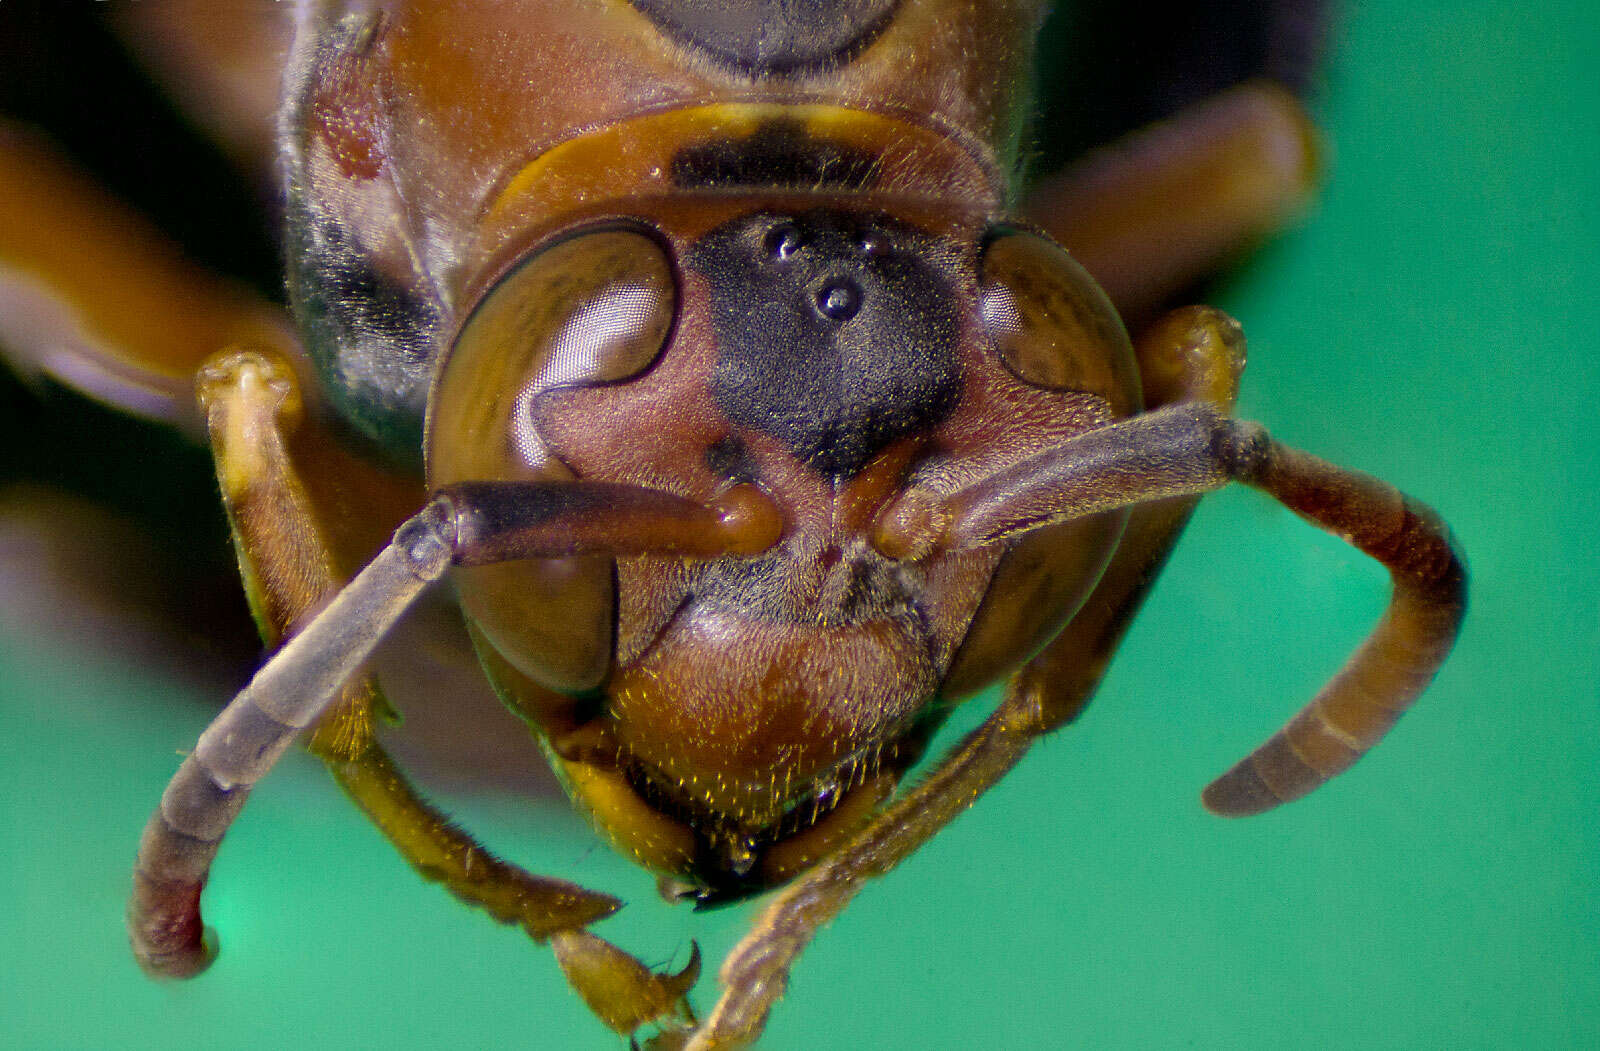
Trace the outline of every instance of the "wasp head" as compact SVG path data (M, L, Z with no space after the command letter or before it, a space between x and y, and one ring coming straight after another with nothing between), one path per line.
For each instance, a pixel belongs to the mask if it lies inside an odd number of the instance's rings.
M1129 410L1138 398L1124 334L1109 307L1065 254L1039 237L964 219L920 223L852 199L837 206L680 208L669 221L611 220L559 232L509 267L464 324L435 393L430 428L431 480L584 479L652 487L709 503L738 485L758 488L784 518L782 539L758 557L547 560L462 571L464 605L506 675L584 699L581 713L552 726L547 703L533 713L590 811L639 859L692 881L705 897L736 896L788 877L889 793L951 701L1016 666L1056 630L1098 576L1122 525L1118 514L1052 528L1026 540L916 558L874 543L874 522L909 488L948 493Z

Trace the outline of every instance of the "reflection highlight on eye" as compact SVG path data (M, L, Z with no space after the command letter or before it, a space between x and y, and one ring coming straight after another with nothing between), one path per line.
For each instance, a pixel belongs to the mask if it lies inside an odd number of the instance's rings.
M989 285L982 291L980 307L985 328L995 340L1003 344L1011 337L1023 331L1024 323L1017 306L1016 298L1009 288L999 285Z
M1106 398L1120 415L1139 405L1139 384L1128 336L1110 301L1078 263L1054 242L1035 234L1001 228L984 249L981 278L981 311L986 331L998 355L1012 374L1028 384L1049 389L1090 393Z
M441 375L430 421L430 472L436 482L527 478L549 466L549 456L538 433L534 414L538 395L556 386L615 383L641 375L653 365L665 344L676 315L677 297L672 265L660 242L643 232L611 226L581 232L536 250L510 270L484 297L461 330Z
M659 288L641 284L610 286L592 300L578 307L553 338L544 368L519 391L511 415L511 444L526 464L538 467L546 453L533 423L533 404L537 395L550 388L596 381L611 371L606 366L616 360L619 349L645 342L657 334L660 309Z

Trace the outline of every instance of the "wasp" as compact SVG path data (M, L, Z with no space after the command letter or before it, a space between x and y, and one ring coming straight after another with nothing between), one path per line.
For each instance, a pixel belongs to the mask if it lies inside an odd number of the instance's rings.
M163 795L141 839L127 921L136 959L152 975L188 977L216 955L199 907L213 857L254 786L300 736L409 863L460 899L550 945L565 975L602 1022L661 1047L728 1048L756 1041L800 951L861 889L915 851L1085 706L1199 497L1234 482L1252 486L1379 561L1394 581L1388 611L1342 671L1275 735L1204 791L1219 815L1253 815L1300 797L1356 762L1420 694L1450 651L1465 607L1464 565L1436 514L1382 482L1290 448L1232 413L1245 358L1240 326L1210 307L1159 311L1173 292L1284 217L1310 184L1314 137L1292 97L1259 83L1225 93L1023 195L1018 183L1041 3L1030 0L722 0L525 0L496 4L304 1L295 5L274 139L282 165L285 257L292 318L142 251L148 301L184 307L151 325L91 296L94 260L62 259L49 216L16 216L5 246L10 296L30 323L7 327L11 354L120 405L191 422L210 445L252 612L274 654L201 737ZM615 849L657 875L664 897L707 907L770 893L749 933L719 967L720 997L702 1019L688 1002L701 965L659 974L589 929L621 906L616 898L500 861L426 802L387 754L377 729L390 709L367 658L424 595L448 587L458 600L486 675L536 738L572 801ZM999 682L1002 699L979 727L935 759L923 760L952 706ZM51 157L17 140L10 184L56 178ZM1187 226L1162 209L1183 199Z

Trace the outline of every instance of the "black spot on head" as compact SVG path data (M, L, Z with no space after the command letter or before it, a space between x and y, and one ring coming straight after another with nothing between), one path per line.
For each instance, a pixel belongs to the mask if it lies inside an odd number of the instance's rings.
M875 183L877 159L873 153L807 135L802 121L778 118L763 123L751 135L738 139L722 139L685 148L671 162L671 179L676 185L687 188L780 187L858 191L870 188Z
M840 66L868 46L890 19L900 0L632 0L634 5L674 39L703 50L721 62L750 77Z
M420 463L426 397L438 352L437 335L444 320L439 304L422 293L415 283L376 270L368 253L351 241L340 221L302 190L291 193L286 256L290 297L322 388L342 419L390 456L409 464Z
M795 217L756 212L715 229L692 247L687 262L710 283L718 356L712 391L730 422L775 436L799 459L834 478L854 475L888 443L944 419L958 395L958 252L951 246L885 216L818 209Z
M737 436L730 435L709 447L705 455L706 464L714 474L725 480L736 483L747 483L758 481L758 473L745 445Z
M436 309L407 286L378 272L365 257L357 254L330 254L322 256L316 264L320 269L321 294L333 307L345 342L366 337L380 341L408 361L421 361L433 352L426 338L436 320Z

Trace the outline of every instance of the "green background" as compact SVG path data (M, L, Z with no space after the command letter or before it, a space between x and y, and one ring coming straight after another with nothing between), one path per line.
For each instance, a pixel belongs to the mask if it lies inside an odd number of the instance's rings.
M1328 188L1304 222L1260 253L1214 297L1243 320L1252 345L1242 410L1288 442L1384 477L1434 505L1455 528L1473 567L1472 608L1460 647L1424 700L1357 769L1303 802L1246 822L1208 818L1197 803L1199 788L1270 733L1335 668L1381 610L1387 586L1379 568L1249 491L1227 491L1206 501L1094 706L928 847L866 893L803 956L763 1047L1552 1048L1600 1046L1600 561L1593 536L1600 478L1600 367L1593 342L1600 316L1600 22L1589 3L1385 2L1351 4L1339 24L1316 112L1331 145ZM0 649L0 1046L613 1047L568 990L549 957L413 879L310 761L294 753L258 792L222 852L206 902L224 952L213 970L188 985L148 983L129 960L120 919L137 835L182 749L194 740L218 700L199 674L130 661L9 617ZM528 866L614 892L635 903L600 930L653 962L681 961L696 937L712 962L736 940L750 908L698 916L655 901L651 880L602 847L560 799L460 792L447 801L487 841Z

